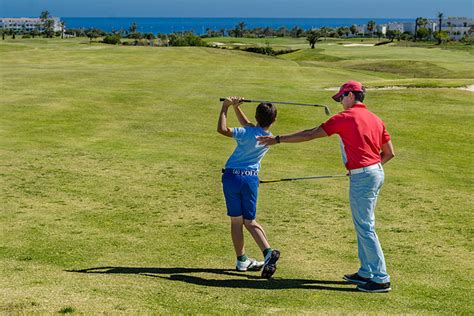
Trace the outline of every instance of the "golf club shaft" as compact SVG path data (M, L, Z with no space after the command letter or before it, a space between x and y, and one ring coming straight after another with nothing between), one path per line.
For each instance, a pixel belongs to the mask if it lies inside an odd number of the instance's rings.
M334 178L347 177L347 175L325 175L323 176L311 176L307 177L289 178L276 179L268 180L260 180L260 183L270 183L287 181L306 180L315 179Z
M328 107L324 105L314 104L299 103L289 102L270 101L260 100L251 100L243 99L242 102L247 102L264 103L268 103L283 104L292 105L309 106L326 107ZM220 101L224 101L226 99L224 98L220 98Z
M290 102L280 102L272 101L256 100L252 100L242 99L242 102L247 102L266 103L285 104L290 105L309 106L319 107L323 107L326 115L330 116L332 114L331 113L328 106L324 105L314 104L298 103ZM224 98L220 98L220 101L224 101L226 99Z

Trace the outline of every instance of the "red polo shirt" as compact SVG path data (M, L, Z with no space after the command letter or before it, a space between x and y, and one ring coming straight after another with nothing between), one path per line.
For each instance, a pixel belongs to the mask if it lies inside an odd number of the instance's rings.
M346 159L346 168L350 170L368 166L381 162L380 154L382 145L390 141L390 136L386 130L383 121L378 117L367 109L364 104L359 103L348 109L335 115L321 125L324 131L330 136L337 133L341 138Z

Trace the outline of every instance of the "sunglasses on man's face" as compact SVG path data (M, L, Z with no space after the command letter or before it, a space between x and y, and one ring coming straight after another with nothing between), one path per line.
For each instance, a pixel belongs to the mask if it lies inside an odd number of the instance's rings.
M344 93L340 96L339 101L340 103L342 101L344 97L347 97L350 93L351 92L346 92Z

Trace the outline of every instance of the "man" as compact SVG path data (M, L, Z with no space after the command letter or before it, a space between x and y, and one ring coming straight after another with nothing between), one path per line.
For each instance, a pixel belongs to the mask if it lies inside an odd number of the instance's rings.
M342 104L344 111L340 112L318 127L282 136L265 136L257 137L260 143L267 145L273 145L279 143L294 143L307 141L336 134L340 136L343 159L350 176L350 202L353 220L358 239L358 255L361 265L357 273L344 275L343 279L350 283L357 284L357 289L366 292L387 292L391 290L390 283L390 277L386 271L385 258L375 230L375 220L374 213L377 197L384 181L384 173L382 165L394 157L394 151L390 138L381 119L369 111L363 103L365 95L365 89L361 83L351 80L341 86L340 91L331 98Z

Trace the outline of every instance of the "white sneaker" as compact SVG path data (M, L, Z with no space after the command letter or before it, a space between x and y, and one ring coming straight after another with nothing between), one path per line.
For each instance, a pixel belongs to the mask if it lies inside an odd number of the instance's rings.
M263 267L264 263L263 261L258 261L254 259L248 257L246 261L241 261L237 260L236 263L236 267L237 271L242 271L240 272L249 271L258 271Z

